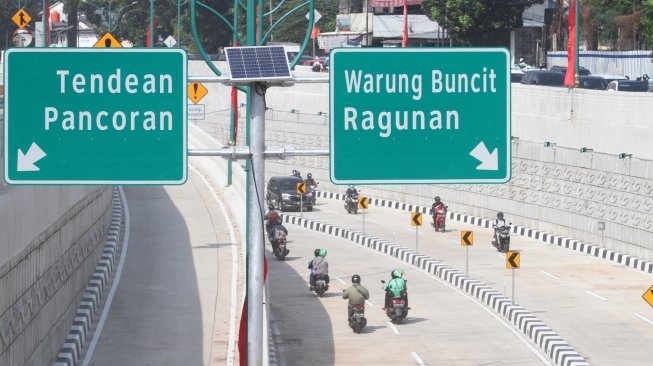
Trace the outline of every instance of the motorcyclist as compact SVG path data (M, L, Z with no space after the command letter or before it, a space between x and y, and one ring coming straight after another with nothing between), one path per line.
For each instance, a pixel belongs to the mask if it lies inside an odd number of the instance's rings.
M348 288L343 291L342 299L348 299L348 320L353 316L354 310L354 305L362 305L364 308L365 300L369 299L369 291L364 287L360 284L361 280L360 276L358 274L354 274L351 279L352 285Z
M297 170L293 170L292 172L292 176L293 176L297 177L301 179L301 173Z
M305 184L309 187L315 188L317 185L317 183L313 178L311 173L309 173L308 172L307 177L305 181Z
M354 197L358 195L358 192L354 186L355 185L350 185L347 190L346 193L347 196L350 197Z
M441 205L445 208L448 207L440 200L442 199L438 196L435 196L434 198L434 202L431 207L430 212L431 215L435 215L436 209L437 207Z
M265 225L267 236L268 234L268 238L272 241L272 233L273 235L272 228L276 225L281 225L281 220L280 216L277 211L275 211L273 207L269 205L269 210L266 214L264 218L266 222L266 227Z
M328 263L325 257L327 253L326 249L320 249L318 248L314 250L314 254L315 258L309 262L308 267L310 271L310 289L312 292L315 288L316 279L318 275L324 275L327 283L327 289L330 281L328 273Z
M493 221L492 227L494 230L494 237L496 244L500 243L499 236L498 238L498 233L499 229L503 227L508 226L507 222L504 220L504 216L503 212L499 212L498 211L496 220Z
M282 224L281 219L278 213L271 207L270 207L268 212L265 216L266 224L266 231L269 239L272 244L273 252L276 251L278 244L274 239L274 235L276 230L282 230L287 236L288 230Z
M386 291L385 296L385 307L382 309L385 310L391 307L391 299L394 297L400 297L404 299L405 303L405 307L408 308L407 286L406 282L403 278L403 271L400 269L396 269L391 272L391 279L383 289Z

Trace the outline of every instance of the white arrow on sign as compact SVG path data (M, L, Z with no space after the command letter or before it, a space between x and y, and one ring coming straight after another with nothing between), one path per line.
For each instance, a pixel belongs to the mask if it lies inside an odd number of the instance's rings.
M478 160L482 163L476 167L476 170L498 170L498 150L496 147L491 154L483 142L481 141L469 154Z
M27 152L28 153L23 153L21 149L18 149L17 171L37 171L41 170L33 164L47 155L34 141Z

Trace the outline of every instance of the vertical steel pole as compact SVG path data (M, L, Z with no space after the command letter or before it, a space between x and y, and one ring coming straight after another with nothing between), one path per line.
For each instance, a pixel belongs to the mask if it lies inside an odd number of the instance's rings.
M575 51L575 84L576 89L580 87L580 82L579 65L580 61L579 57L580 37L579 39L580 31L579 33L580 25L580 14L581 10L580 8L581 4L581 0L576 0L575 25L575 37L576 41L575 48L574 53Z
M154 44L154 1L156 0L150 0L150 31L149 38L150 48L153 48Z
M263 207L265 162L264 158L265 114L265 106L264 95L259 95L254 84L250 88L250 124L249 128L251 159L251 167L248 177L249 185L247 198L250 223L248 234L249 247L248 264L247 290L248 304L248 328L247 333L248 341L247 362L248 366L262 366L263 330L263 303L264 281L263 269L264 261L264 246Z
M512 273L512 300L513 304L516 304L515 295L515 269L513 268L511 269Z
M48 19L46 19L46 15L47 11L46 6L46 0L43 0L42 3L43 16L42 17L42 27L43 25L42 32L42 47L47 47L47 40L46 36L47 32Z
M263 199L264 161L264 129L265 107L264 96L258 94L254 83L250 88L248 106L250 117L250 123L248 127L249 143L251 154L251 168L248 175L247 202L248 206L249 226L248 236L249 250L247 268L247 366L259 366L263 364L262 350L263 346L263 292L264 288L263 273L264 249L263 216L259 199ZM256 20L257 14L256 10L257 0L247 0L246 17L246 44L251 47L256 45L257 33Z
M416 228L415 233L416 231L416 254L419 254L418 247L418 230L419 226L416 225L415 228Z
M177 33L176 38L177 36L177 43L179 49L181 47L180 32L180 14L181 4L181 0L177 0Z

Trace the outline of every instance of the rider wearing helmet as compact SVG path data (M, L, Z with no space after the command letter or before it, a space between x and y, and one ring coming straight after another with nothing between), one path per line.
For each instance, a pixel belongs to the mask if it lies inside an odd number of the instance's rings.
M281 224L281 220L280 216L277 211L274 210L274 207L270 206L269 205L269 210L266 214L264 218L266 222L266 234L267 232L269 239L272 235L272 230L274 226L279 225L284 226Z
M436 207L441 205L445 207L447 206L441 201L441 200L439 196L435 196L434 198L434 202L430 210L430 213L433 214L435 213Z
M369 291L364 287L360 284L361 280L360 276L358 274L354 274L351 279L352 283L350 287L343 291L342 299L348 299L348 319L352 317L354 312L354 305L362 305L364 308L365 300L369 299Z
M293 176L297 177L301 179L301 173L297 170L293 170L292 172L292 176Z
M317 182L314 180L311 173L308 173L306 178L305 183L308 187L313 187L317 186Z
M350 185L347 190L346 193L347 196L355 196L359 194L354 186L355 185Z
M310 290L313 291L315 286L315 282L317 275L324 275L327 283L327 290L330 280L328 274L328 263L325 257L327 253L326 249L322 249L316 248L314 251L315 258L310 261L308 265L308 269L310 270Z
M492 227L494 230L495 242L499 244L498 234L498 230L502 227L507 226L507 224L505 220L504 219L504 215L502 212L498 212L496 220L494 220Z
M394 297L402 297L405 301L406 307L408 307L407 289L406 280L403 279L403 271L400 269L396 269L391 272L391 279L388 283L384 288L385 292L385 307L382 309L385 310L390 307L391 299Z

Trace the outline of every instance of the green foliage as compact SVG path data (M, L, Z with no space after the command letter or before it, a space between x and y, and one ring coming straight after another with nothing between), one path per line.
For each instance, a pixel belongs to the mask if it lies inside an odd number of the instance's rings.
M282 21L276 25L272 34L274 42L290 42L301 43L306 35L308 20L306 16L309 12L308 4L305 4ZM321 32L331 32L335 30L336 20L336 16L338 12L338 2L333 0L315 0L315 8L322 16L316 24ZM302 4L306 3L306 0L288 0L272 14L275 23L294 8ZM269 18L265 18L268 25L269 25ZM273 3L273 7L280 2Z
M430 19L436 21L448 31L453 40L455 45L476 46L484 46L507 45L510 30L521 27L523 23L522 16L524 10L534 4L541 4L545 0L425 0L422 5L425 13Z
M6 0L0 0L0 51L13 46L12 39L13 33L19 28L11 19L20 8L24 8L27 12L31 16L32 20L28 27L35 37L41 37L40 32L38 35L34 30L34 25L36 21L40 21L41 2L30 1Z

